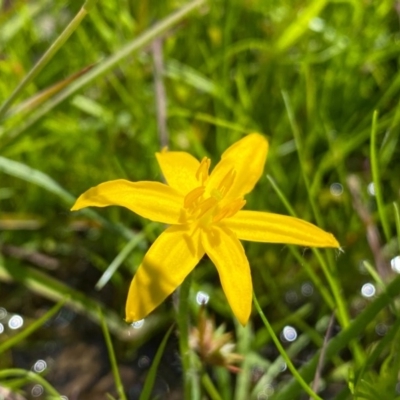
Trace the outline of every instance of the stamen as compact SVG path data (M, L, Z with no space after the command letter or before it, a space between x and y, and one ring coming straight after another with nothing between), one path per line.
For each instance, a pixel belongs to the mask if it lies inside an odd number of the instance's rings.
M221 183L218 189L222 197L224 197L232 186L234 182L234 180L236 176L236 172L233 168L228 171L228 172L221 181Z
M184 206L185 208L189 208L193 206L196 201L204 194L205 189L203 186L199 186L201 187L198 187L189 192L185 197L184 202Z
M203 186L209 175L209 170L211 162L210 158L204 157L201 162L199 167L196 173L196 178Z
M213 222L215 223L221 221L222 219L231 217L237 213L246 203L246 201L242 199L237 199L227 205L220 210L213 218Z
M214 207L218 202L215 198L211 197L205 200L200 204L198 206L196 212L197 210L197 218L201 218L203 216Z

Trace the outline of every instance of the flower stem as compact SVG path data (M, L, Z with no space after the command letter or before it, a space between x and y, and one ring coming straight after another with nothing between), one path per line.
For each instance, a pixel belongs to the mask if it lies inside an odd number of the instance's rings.
M311 388L304 380L295 367L291 361L290 358L283 347L262 310L260 306L256 296L253 291L253 300L256 308L267 330L279 352L286 363L289 369L295 378L308 395L312 398L316 400L322 400Z
M179 331L179 344L183 371L184 399L192 399L193 387L191 376L191 361L189 343L189 296L191 283L192 279L190 273L181 285L178 292L179 300L176 318Z
M210 397L210 399L215 400L222 400L222 398L218 392L218 391L214 385L210 377L207 373L204 373L202 376L201 380L203 385L207 392L207 393Z

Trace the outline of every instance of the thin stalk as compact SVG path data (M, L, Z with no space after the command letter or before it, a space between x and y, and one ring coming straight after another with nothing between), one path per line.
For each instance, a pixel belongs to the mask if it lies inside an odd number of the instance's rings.
M337 317L342 326L345 327L349 324L349 318L348 313L342 298L340 294L340 288L328 267L328 266L318 249L313 249L313 251L319 261L323 271L333 295L334 300L336 304L332 303L332 297L324 291L319 288L323 294L323 296L328 305L330 305L332 310L337 306ZM276 183L271 177L267 175L268 179L272 185L273 188L291 216L297 217L297 215L284 195ZM307 268L309 273L312 269ZM314 277L313 273L310 277Z
M179 330L179 345L182 362L184 386L184 399L193 399L192 395L194 388L193 381L191 378L191 361L189 343L189 313L190 315L189 298L190 288L192 279L190 273L179 288L179 301L176 319Z
M121 378L119 371L117 362L113 346L110 335L104 316L100 307L98 307L98 312L100 321L108 352L109 357L114 380L117 392L120 400L127 400Z
M101 290L111 278L125 260L139 243L144 240L145 236L143 233L139 233L132 237L132 238L117 255L108 267L104 272L94 287L98 290Z
M0 371L0 382L5 383L5 379L10 379L16 377L20 377L30 382L37 383L43 386L44 389L47 394L47 398L56 398L60 400L61 396L58 392L50 383L37 373L28 370L20 369L14 368L16 369L8 369Z
M318 226L323 227L323 220L319 211L311 194L311 186L306 171L306 162L304 157L304 153L302 145L300 131L296 123L292 107L290 102L289 97L286 91L282 91L282 94L287 113L292 131L295 140L300 166L301 171L308 195L313 214Z
M219 394L211 379L207 373L204 373L202 376L201 381L205 389L211 400L222 400L222 398Z
M31 83L55 55L81 23L88 13L96 4L97 0L87 0L79 11L63 32L59 35L55 41L38 61L25 77L20 83L11 95L3 104L0 108L0 121L13 103L26 87L27 85Z
M289 369L292 373L294 377L308 395L313 399L318 400L322 400L322 398L318 396L304 380L297 370L280 342L273 329L262 310L259 304L256 296L253 291L253 300L256 308L267 330L279 352Z
M387 218L383 200L380 173L376 142L378 112L376 109L373 114L371 132L371 142L370 152L372 176L377 206L379 217L382 225L386 240L386 243L390 241L391 236L389 223Z
M399 253L400 251L400 215L399 208L396 202L393 202L394 211L395 217L396 228L397 234L398 248Z

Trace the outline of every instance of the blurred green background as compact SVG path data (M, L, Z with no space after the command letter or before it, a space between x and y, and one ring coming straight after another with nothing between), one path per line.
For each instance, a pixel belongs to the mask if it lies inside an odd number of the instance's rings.
M138 330L123 323L126 294L130 280L147 249L164 227L144 220L124 209L118 207L70 213L74 198L95 184L111 179L162 180L154 155L167 143L170 149L187 151L199 158L208 155L215 165L224 149L247 133L260 132L269 139L270 147L265 173L254 192L247 199L247 208L289 214L280 194L284 195L297 215L335 234L344 252L313 254L310 250L279 245L244 244L252 267L255 292L278 337L285 326L294 327L299 338L292 343L283 338L296 366L301 368L322 347L328 319L337 305L328 304L321 290L332 299L329 277L334 280L351 319L382 297L377 297L400 270L398 201L400 184L399 109L400 76L398 67L400 44L398 1L302 1L223 0L191 3L180 1L98 1L35 79L28 84L0 121L0 310L0 388L7 387L27 398L48 398L43 384L6 372L18 368L30 371L38 360L47 361L43 376L69 399L105 398L105 392L115 393L97 307L101 303L128 398L139 399L148 369L161 340L173 320L173 300L166 301ZM196 293L201 290L211 296L206 312L235 333L239 353L245 356L241 373L234 375L220 367L206 367L221 399L276 399L289 385L291 374L282 367L282 361L256 311L248 328L237 326L226 303L214 266L206 259L195 269L191 300L193 326L198 312ZM322 398L375 398L374 389L391 399L399 395L397 351L395 329L399 320L394 302L363 325L358 359L348 340L344 351L326 365L321 382ZM16 87L80 11L83 2L0 1L0 105L8 100ZM175 332L164 351L153 394L165 398L181 398L182 371ZM28 337L9 342L68 294L67 303ZM9 322L13 315L23 316L23 327L12 329ZM199 385L203 398L216 399L204 383ZM110 274L97 291L94 287L106 270ZM299 389L285 399L308 398ZM329 335L333 336L345 327L337 322ZM368 356L374 346L380 346L375 358ZM329 268L322 273L320 256ZM108 379L108 385L98 388L101 380ZM360 291L367 282L370 293Z

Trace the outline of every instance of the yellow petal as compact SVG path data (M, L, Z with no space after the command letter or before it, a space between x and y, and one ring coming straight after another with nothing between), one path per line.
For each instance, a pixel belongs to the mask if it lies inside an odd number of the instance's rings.
M184 195L195 188L200 185L196 177L196 174L200 166L200 162L190 154L185 152L175 152L163 151L156 154L157 160L164 176L169 186L173 187L175 189L180 193Z
M174 189L164 184L157 182L132 182L125 180L115 180L103 183L88 190L79 197L71 210L72 211L91 206L104 207L113 205L122 206L127 208L143 217L151 220L168 224L177 224L183 205L183 197Z
M339 248L339 244L333 235L304 220L288 216L270 213L243 210L239 212L232 217L228 218L223 221L224 225L233 231L239 239L258 242L295 244L310 247L330 247Z
M183 282L185 278L197 264L204 254L203 250L199 250L199 238L198 233L191 236L183 230L183 227L175 226L169 228L160 235L147 252L142 263L139 267L131 283L126 305L126 318L127 322L131 322L140 320L144 318L152 311Z
M262 135L254 133L248 135L231 146L221 155L221 160L214 169L208 182L207 188L213 189L223 185L223 180L230 176L229 172L234 168L235 174L234 180L229 190L227 196L231 198L241 197L250 192L262 175L268 151L268 142Z
M252 284L249 264L243 248L241 244L234 234L224 227L215 226L206 233L202 234L202 244L206 253L215 265L218 271L222 287L232 310L234 314L241 324L245 326L248 321L251 312L252 292Z

